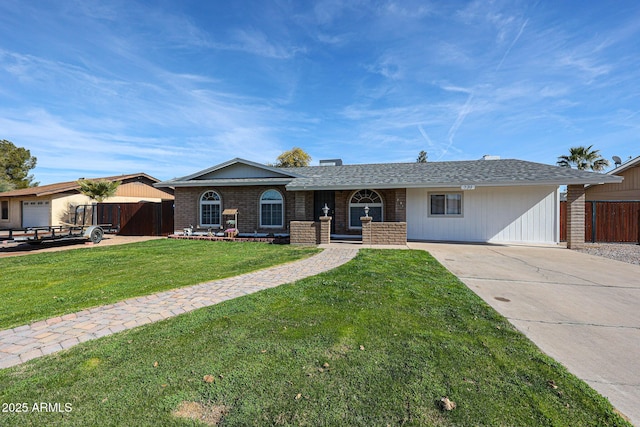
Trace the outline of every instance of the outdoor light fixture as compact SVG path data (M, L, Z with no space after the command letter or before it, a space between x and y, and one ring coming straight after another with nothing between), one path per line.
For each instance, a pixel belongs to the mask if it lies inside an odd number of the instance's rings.
M322 211L324 212L324 216L326 217L328 216L329 208L325 202L324 208L323 206Z
M368 205L365 205L364 209L365 215L365 217L369 218L367 217L369 217L368 212L369 214L369 209Z

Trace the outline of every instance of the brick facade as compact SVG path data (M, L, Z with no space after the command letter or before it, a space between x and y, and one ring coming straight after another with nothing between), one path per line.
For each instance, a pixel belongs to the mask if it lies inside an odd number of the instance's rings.
M179 231L188 226L200 227L199 209L200 197L207 191L216 191L221 197L221 210L234 208L238 210L238 230L242 233L283 233L288 232L289 221L296 219L307 219L305 218L297 218L296 205L296 192L287 192L283 186L247 186L245 187L176 187L175 192L175 203L174 226L175 230ZM263 192L270 189L276 189L282 194L284 206L284 224L282 228L260 228L260 198ZM308 203L302 202L303 207Z
M222 200L222 209L237 208L239 212L238 219L238 228L241 233L266 232L280 233L289 232L289 221L314 221L314 191L286 191L284 186L248 186L246 187L176 187L175 192L175 206L174 227L177 232L191 225L197 228L201 225L199 219L199 208L200 198L204 192L212 190L217 192ZM272 188L277 190L283 195L285 212L284 227L280 228L260 228L259 222L260 208L259 199L263 192ZM383 201L383 221L388 222L401 222L406 221L406 189L395 189L375 190L381 197ZM335 233L349 235L361 235L361 229L348 229L348 222L349 202L356 190L335 191L335 211L333 219L335 223Z

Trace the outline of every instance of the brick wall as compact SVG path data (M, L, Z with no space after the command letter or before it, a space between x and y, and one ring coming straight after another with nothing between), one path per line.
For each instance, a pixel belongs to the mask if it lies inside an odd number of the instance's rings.
M364 245L406 245L407 241L407 227L406 222L374 222L363 220L362 241Z
M290 244L298 244L313 245L318 243L320 239L320 223L312 221L290 221Z
M290 244L330 244L331 217L321 217L319 222L309 221L290 221Z

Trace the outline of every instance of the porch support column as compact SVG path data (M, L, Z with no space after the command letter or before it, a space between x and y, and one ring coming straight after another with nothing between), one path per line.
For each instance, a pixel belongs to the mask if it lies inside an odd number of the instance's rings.
M567 247L570 249L576 249L584 246L585 240L585 189L584 185L567 185Z
M362 244L365 245L371 245L372 243L372 229L371 225L373 217L366 216L364 217L360 217L360 219L362 223Z
M320 219L320 227L319 244L330 244L331 223L332 217L326 216L322 216L318 219Z

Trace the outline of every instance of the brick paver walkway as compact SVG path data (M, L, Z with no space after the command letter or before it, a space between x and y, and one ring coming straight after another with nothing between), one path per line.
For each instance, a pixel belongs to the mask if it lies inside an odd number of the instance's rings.
M328 248L316 255L306 259L242 275L126 300L113 304L85 310L6 330L0 331L0 368L5 368L23 363L31 359L72 347L79 343L178 315L200 308L321 273L341 265L352 259L357 254L358 248Z

